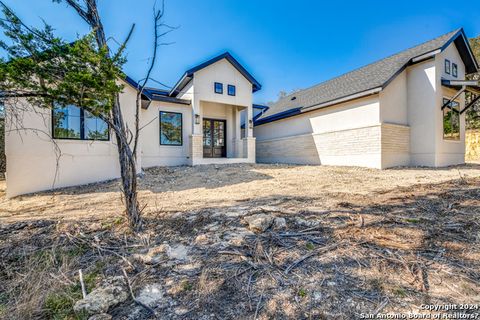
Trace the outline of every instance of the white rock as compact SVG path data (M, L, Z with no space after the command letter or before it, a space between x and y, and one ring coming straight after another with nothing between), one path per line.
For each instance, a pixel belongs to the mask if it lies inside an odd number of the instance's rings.
M223 239L227 241L229 245L234 245L236 246L241 245L244 243L245 237L249 236L253 236L254 234L253 232L245 228L236 228L231 231L227 232L224 234Z
M244 219L248 224L249 229L253 231L259 232L263 232L267 229L272 226L273 220L273 216L264 214L255 214L255 215L244 217Z
M188 248L185 246L181 244L174 246L169 248L169 249L167 252L167 254L170 259L181 260L187 260L188 258Z
M166 244L162 244L162 245L154 247L149 249L147 253L143 254L134 254L133 257L136 260L142 262L146 264L156 264L160 262L165 256L170 249L170 247Z
M285 218L277 217L276 219L275 217L273 224L273 228L276 230L281 230L286 228L287 227Z
M140 292L137 297L137 300L151 307L154 307L158 305L158 303L162 301L164 296L164 292L162 286L159 284L149 284L143 288Z
M306 220L302 218L298 217L295 217L295 223L298 225L306 227L311 227L319 225L319 223L318 221L314 221Z
M95 289L90 293L83 299L76 302L74 306L74 310L79 313L84 312L89 315L93 315L97 314L106 313L110 307L112 307L120 303L125 301L128 297L123 277L116 277L109 280L110 284L105 285L101 287Z

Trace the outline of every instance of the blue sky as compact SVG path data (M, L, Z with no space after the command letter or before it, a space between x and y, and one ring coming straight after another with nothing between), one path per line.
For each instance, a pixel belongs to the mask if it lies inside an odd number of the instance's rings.
M433 7L431 1L330 1L326 2L301 0L291 1L267 0L166 0L165 23L179 27L162 40L171 44L160 48L157 65L153 74L153 78L169 86L173 85L185 70L218 54L228 50L242 63L263 86L262 90L255 94L254 101L260 103L275 100L279 91L306 88L351 70L463 26L469 38L480 34L480 7L477 1L454 2L441 0L435 1ZM136 29L128 49L128 61L125 67L126 73L137 80L143 78L151 55L153 22L152 15L153 0L100 0L100 13L103 18L107 34L121 42L126 35L132 23L136 23ZM4 0L27 24L39 26L42 17L56 29L59 35L69 41L89 31L82 20L64 4L55 4L48 0Z

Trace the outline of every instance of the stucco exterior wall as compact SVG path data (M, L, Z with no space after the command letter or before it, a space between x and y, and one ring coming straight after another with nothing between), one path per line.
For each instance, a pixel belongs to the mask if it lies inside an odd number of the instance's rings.
M385 88L379 93L381 109L380 110L380 123L390 123L395 124L408 125L407 98L407 72L403 71Z
M152 101L148 109L141 111L141 127L143 127L140 133L141 153L142 164L144 168L159 166L167 166L184 165L188 164L190 155L189 148L189 141L192 130L192 118L191 107L188 105L175 104L156 101ZM180 146L160 145L160 121L159 116L161 111L182 113L182 126L183 130L182 135L183 144Z
M257 162L277 162L303 164L318 164L360 166L381 168L380 153L380 126L379 96L375 95L370 97L359 99L334 106L313 111L289 118L265 124L255 127L254 135L257 139Z
M436 84L439 89L436 96L436 108L434 116L435 120L435 129L436 137L435 141L436 147L436 153L435 166L445 166L465 163L465 130L466 126L465 119L465 113L460 116L460 140L456 141L443 139L443 115L441 108L443 102L443 98L451 98L455 95L456 90L441 86L441 78L452 80L465 79L465 66L453 42L441 53L436 56L435 64L438 71ZM458 77L445 73L444 62L446 58L452 63L458 64ZM460 110L464 108L465 102L465 96L463 93L457 100L460 104Z
M418 166L435 166L435 151L436 131L435 114L437 110L437 103L436 92L438 89L436 78L437 77L435 60L429 60L412 66L407 69L408 115L408 121L410 128L410 147L411 165Z
M247 111L248 119L252 119L252 106L253 102L252 85L240 72L225 59L223 59L205 68L200 70L194 74L193 85L193 112L202 116L201 106L201 102L211 102L233 106L238 106L245 107ZM218 94L214 92L214 82L223 83L223 94ZM227 88L228 84L236 86L236 95L232 96L228 95ZM194 124L194 134L202 134L202 122L199 124ZM252 137L253 134L251 129L247 129L248 136Z
M110 141L95 141L57 140L51 141L52 132L51 109L37 109L24 102L23 106L25 110L21 123L12 124L12 112L7 111L6 153L7 159L7 197L51 189L84 184L117 178L119 177L118 155L112 132L110 136ZM136 95L134 89L125 86L124 93L120 95L123 117L130 127L134 126L133 118ZM21 127L29 129L23 130L16 130ZM138 166L140 171L141 161Z

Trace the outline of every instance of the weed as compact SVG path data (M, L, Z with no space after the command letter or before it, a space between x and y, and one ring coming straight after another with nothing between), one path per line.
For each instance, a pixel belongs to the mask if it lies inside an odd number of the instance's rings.
M306 249L309 250L314 250L315 248L314 244L310 242L309 241L306 245Z
M403 298L407 296L407 292L404 288L398 287L399 288L394 288L392 291L393 294L399 297Z
M193 288L193 284L187 280L184 280L181 284L182 291L191 291Z
M305 298L307 296L307 292L304 288L300 288L298 291L298 296L302 298Z
M49 319L66 319L70 320L71 319L80 320L87 319L87 315L83 314L76 314L73 309L75 301L81 299L81 291L73 286L66 290L70 292L55 292L48 294L45 300L44 304L44 308L47 314Z

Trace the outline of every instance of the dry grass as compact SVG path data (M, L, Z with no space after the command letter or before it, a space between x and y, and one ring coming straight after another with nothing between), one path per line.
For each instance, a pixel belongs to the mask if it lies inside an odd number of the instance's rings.
M0 313L13 319L38 318L83 318L72 313L71 306L80 296L77 272L81 268L87 276L89 291L103 278L121 274L121 268L127 268L135 291L149 283L160 283L165 289L165 303L157 308L166 318L191 319L276 318L355 319L360 312L372 312L382 307L383 312L406 312L417 309L421 303L480 303L480 165L471 165L442 169L403 168L384 171L354 168L272 165L254 165L157 168L148 170L141 182L140 200L147 205L145 214L146 228L141 235L130 235L124 225L117 182L61 190L0 201ZM241 216L262 211L287 219L287 230L245 236L244 241L231 240L233 235L245 230ZM172 261L167 258L152 266L141 262L134 255L161 251L159 246L164 243L185 245L189 248L187 261ZM128 303L109 311L119 318L131 313L135 306ZM299 217L316 225L308 227L299 222ZM139 313L138 318L148 318L147 314Z
M465 139L466 151L465 156L467 160L472 161L480 161L480 130L467 130L466 133Z

